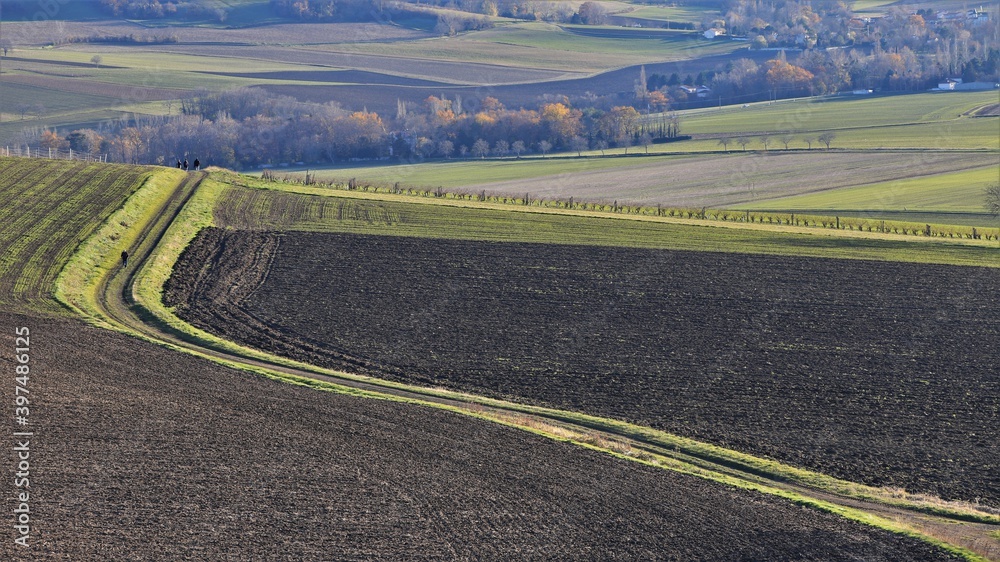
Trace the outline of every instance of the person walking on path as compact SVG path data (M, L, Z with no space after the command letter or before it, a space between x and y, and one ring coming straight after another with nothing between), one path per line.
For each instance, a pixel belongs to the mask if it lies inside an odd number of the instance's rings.
M123 267L127 267L128 263L129 254L128 254L127 250L122 250L121 255L122 263Z
M193 168L195 171L199 170L200 166L200 161L197 159L195 159L193 163Z
M183 169L184 171L188 171L189 166L188 161L186 158L183 162Z

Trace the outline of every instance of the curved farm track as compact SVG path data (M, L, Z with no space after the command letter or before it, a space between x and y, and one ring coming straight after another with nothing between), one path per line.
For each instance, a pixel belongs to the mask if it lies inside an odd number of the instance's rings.
M893 263L526 244L507 244L328 234L274 234L211 230L203 233L179 264L167 298L189 322L247 344L315 364L425 386L438 386L631 421L876 486L897 486L915 492L1000 506L1000 429L995 357L1000 286L997 270Z

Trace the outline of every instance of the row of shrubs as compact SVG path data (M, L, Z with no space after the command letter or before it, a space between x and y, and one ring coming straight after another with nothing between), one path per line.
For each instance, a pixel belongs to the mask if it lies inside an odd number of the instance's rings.
M954 225L943 225L875 219L773 212L759 212L701 208L679 208L658 206L620 204L617 200L610 203L569 200L534 198L528 193L522 195L461 191L446 191L441 187L430 189L402 185L398 182L390 184L363 182L353 179L346 182L320 182L307 171L305 177L289 175L279 177L267 169L261 176L265 180L301 184L333 189L476 201L525 206L535 206L589 211L729 222L740 222L784 226L823 228L865 232L960 239L1000 240L1000 228L982 228Z

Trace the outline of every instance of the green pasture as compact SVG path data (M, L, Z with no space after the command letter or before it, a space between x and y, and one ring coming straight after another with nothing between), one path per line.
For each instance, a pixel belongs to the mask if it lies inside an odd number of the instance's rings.
M746 108L738 105L679 112L683 134L720 134L725 133L790 131L799 132L914 124L942 123L952 121L979 107L998 102L998 91L979 92L940 92L885 96L864 96L842 95L834 97L803 98L792 100L780 100L775 103L755 103ZM1000 124L993 120L994 134L1000 134ZM654 121L658 118L652 115L649 120Z
M889 6L896 3L896 0L855 0L852 4L852 8L855 13L867 15L870 14L879 14L884 13Z
M833 129L835 137L830 146L834 150L907 149L993 151L1000 149L1000 118L972 118L964 117L953 121L921 124ZM718 142L721 137L730 137L727 152L742 152L743 148L736 141L742 135L751 141L746 145L746 151L761 151L766 150L759 136L766 133L769 137L767 151L785 150L781 132L736 130L731 132L709 134L701 138L672 143L650 145L648 154L695 153L724 152L723 145ZM825 145L817 140L818 136L828 130L819 129L793 132L787 150L812 151L826 150ZM606 155L619 155L625 152L621 147L605 150ZM641 146L628 147L629 155L645 151ZM600 155L600 151L590 151L583 154ZM683 120L681 126L682 134L687 134ZM812 140L811 146L806 142L807 138Z
M684 59L730 52L744 46L733 42L716 42L704 39L699 33L684 31L639 29L633 30L627 28L544 24L540 23L526 23L473 33L466 36L469 40L486 41L500 45L500 54L504 45L517 45L535 49L560 52L589 53L612 64L612 68L622 66L624 62L647 62ZM624 36L600 37L601 29ZM649 33L654 33L656 38L648 38ZM628 33L634 33L636 37L629 37Z
M1000 180L1000 161L997 166L917 178L911 178L784 198L773 199L740 206L748 210L787 210L848 216L880 216L893 220L909 220L948 224L966 224L983 227L1000 225L1000 221L986 214L984 207L984 190L987 185Z
M831 144L832 148L873 149L888 148L956 149L997 151L1000 147L1000 118L995 117L981 118L972 118L964 117L953 121L908 125L834 130L836 137ZM797 144L801 149L806 147L805 142L800 140ZM812 147L824 146L815 141ZM776 144L772 138L772 147Z
M952 121L920 124L833 129L835 137L829 146L834 150L904 149L997 151L1000 147L1000 118L973 118L963 117ZM726 136L731 138L728 148L728 152L740 152L744 150L736 141L741 135L750 139L746 151L765 151L759 132L737 130L729 133L713 134L707 138L650 146L649 153L689 153L722 151L724 146L719 143L719 137ZM814 130L791 132L792 138L788 145L788 150L826 150L825 145L816 139L827 130ZM767 132L769 138L767 150L785 150L780 133ZM642 147L630 147L629 153L642 152ZM621 154L623 149L612 149L608 154ZM811 146L806 142L807 138L812 140ZM682 133L685 126L682 120Z
M326 46L325 50L407 57L429 62L436 60L459 62L477 62L519 67L593 72L621 67L626 65L695 58L731 52L743 46L734 42L715 42L707 40L695 33L663 30L658 38L634 37L593 37L571 32L576 28L586 31L601 29L590 26L563 26L540 22L502 24L493 29L466 33L453 37L443 37L385 44L342 44ZM635 30L647 35L651 30ZM623 32L626 28L612 28Z
M10 65L25 69L10 72L41 77L48 81L44 86L26 85L0 80L0 100L10 100L3 107L3 119L0 123L0 146L8 143L25 127L45 127L63 130L78 128L136 113L158 115L179 112L179 103L169 109L162 103L143 103L127 99L131 88L161 88L177 91L177 96L201 88L216 91L266 83L289 83L283 80L265 80L225 76L212 73L275 71L316 70L313 66L265 62L227 57L200 56L156 51L160 47L111 47L84 45L75 45L70 48L18 51L17 56L38 61L83 63L88 66L61 66L49 64L18 61ZM41 104L45 110L39 118L31 111L22 119L16 109L20 99L31 105ZM72 92L83 80L98 88L105 87L109 96ZM103 60L101 68L89 63L93 54L101 54ZM62 72L73 77L61 77Z
M656 5L646 5L634 10L619 15L635 18L667 22L684 22L700 24L705 15L719 16L719 9L718 5L709 4L687 3L683 5L676 6Z
M270 6L268 0L215 0L214 5L226 12L225 20L220 22L215 18L206 18L200 21L195 21L176 18L170 18L151 20L145 20L138 22L149 27L167 27L177 25L224 28L229 27L241 27L284 22L289 20L276 16Z
M104 66L121 67L154 73L159 72L266 72L316 70L316 66L226 56L198 55L170 51L170 45L149 45L115 46L96 44L73 44L56 49L44 49L16 52L17 56L41 61L83 63L89 67L72 67L75 74L84 73L93 79L111 74L124 68L94 68L90 62L94 55L102 55Z

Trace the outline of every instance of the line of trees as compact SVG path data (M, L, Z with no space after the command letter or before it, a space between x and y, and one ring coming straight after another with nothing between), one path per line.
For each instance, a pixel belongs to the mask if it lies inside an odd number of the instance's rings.
M83 154L108 154L111 160L129 163L169 163L186 154L199 154L204 162L237 169L284 162L330 162L386 158L519 157L530 152L545 154L556 149L578 152L637 146L647 149L654 141L675 138L680 134L680 120L675 116L665 116L658 122L644 122L634 106L616 106L607 111L574 108L565 101L543 103L537 110L505 108L496 98L486 97L472 110L465 108L461 99L450 100L431 96L419 108L401 109L401 114L388 123L374 112L344 110L336 104L304 103L254 87L216 93L203 91L183 100L181 117L146 117L134 122L122 120L94 129L79 129L64 135L45 129L25 129L15 143L57 149L70 149Z

